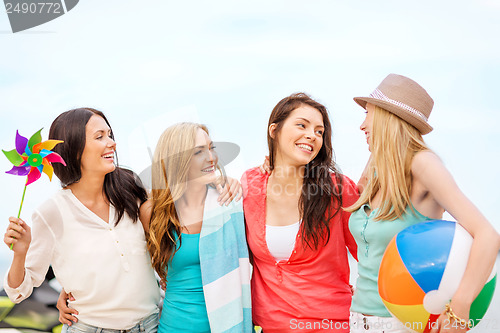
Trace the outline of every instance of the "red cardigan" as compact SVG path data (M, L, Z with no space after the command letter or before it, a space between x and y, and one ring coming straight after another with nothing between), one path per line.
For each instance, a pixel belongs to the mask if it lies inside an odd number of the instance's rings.
M348 227L349 213L341 210L332 220L330 226L330 237L326 246L320 246L316 251L304 247L298 232L295 248L289 260L277 262L268 250L265 233L266 197L268 174L262 174L258 167L245 171L241 181L244 192L243 204L246 223L247 241L253 257L252 296L253 320L255 324L261 326L265 333L282 332L312 332L311 328L320 328L320 332L335 331L335 322L347 321L336 325L344 324L347 329L352 295L349 283L349 270L347 250L356 258L357 247ZM344 208L352 205L359 197L357 188L353 181L344 176L342 197Z

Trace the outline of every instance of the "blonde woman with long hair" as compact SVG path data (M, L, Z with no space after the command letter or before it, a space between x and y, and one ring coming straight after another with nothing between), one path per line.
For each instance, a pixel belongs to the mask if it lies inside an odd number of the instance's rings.
M410 225L433 219L441 219L446 210L474 237L471 252L463 279L449 304L452 313L461 319L468 320L470 306L489 276L500 248L500 235L468 198L463 194L438 156L427 147L422 137L433 129L427 122L434 102L424 89L414 81L404 76L389 74L369 97L361 97L353 99L366 110L366 117L360 128L365 133L371 156L358 185L361 195L358 201L347 210L352 212L349 223L350 230L358 245L358 270L359 274L351 308L351 332L407 332L389 313L379 296L377 283L379 266L386 247L394 235ZM443 325L448 313L443 313L438 320L438 326L431 331L464 332L460 325Z
M251 318L250 295L250 266L245 234L242 204L235 201L228 205L219 205L217 199L219 195L215 187L221 181L222 175L214 145L205 126L192 123L181 123L169 127L160 138L155 151L152 172L152 189L151 198L141 209L141 221L147 222L147 246L150 253L153 266L161 279L166 281L165 297L158 332L224 332L228 330L232 332L251 332L253 328Z

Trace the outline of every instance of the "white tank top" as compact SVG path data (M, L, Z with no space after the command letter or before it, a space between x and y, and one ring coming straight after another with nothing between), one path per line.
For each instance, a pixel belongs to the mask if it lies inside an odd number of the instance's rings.
M268 248L271 254L275 258L276 262L283 260L288 260L291 255L295 245L295 240L300 228L300 221L291 225L283 226L274 226L266 225L266 240Z

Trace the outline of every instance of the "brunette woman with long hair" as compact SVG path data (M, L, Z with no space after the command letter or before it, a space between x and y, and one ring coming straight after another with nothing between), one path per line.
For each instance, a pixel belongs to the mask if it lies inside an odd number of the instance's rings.
M48 139L64 140L53 149L65 160L67 167L54 163L54 172L61 182L62 189L38 207L32 215L32 230L23 220L11 217L8 229L4 236L4 242L8 245L13 244L14 257L3 287L11 300L18 303L30 296L32 290L43 282L48 268L52 266L57 279L66 292L74 296L71 306L74 313L78 313L79 322L65 328L70 332L94 332L100 329L104 332L108 330L126 330L130 332L157 332L159 289L146 250L143 227L139 220L139 205L147 200L146 191L131 171L118 167L116 159L116 145L110 124L102 112L91 108L79 108L62 113L52 123Z
M348 178L340 173L334 161L331 139L332 131L327 109L304 93L297 93L282 99L274 108L269 119L268 136L270 174L262 173L257 167L246 171L241 181L244 191L244 208L247 230L247 239L253 260L252 295L253 317L255 324L261 326L265 333L322 331L327 332L348 332L349 309L352 294L349 282L349 270L347 248L356 257L356 244L347 227L349 216L342 208L353 204L358 198L356 185Z

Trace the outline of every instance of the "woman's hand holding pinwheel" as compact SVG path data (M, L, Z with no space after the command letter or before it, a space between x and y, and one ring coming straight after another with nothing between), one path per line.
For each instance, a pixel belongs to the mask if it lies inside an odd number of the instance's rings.
M9 224L6 232L4 236L4 243L11 247L15 254L25 255L27 253L31 240L31 228L21 219L14 217L9 217Z

